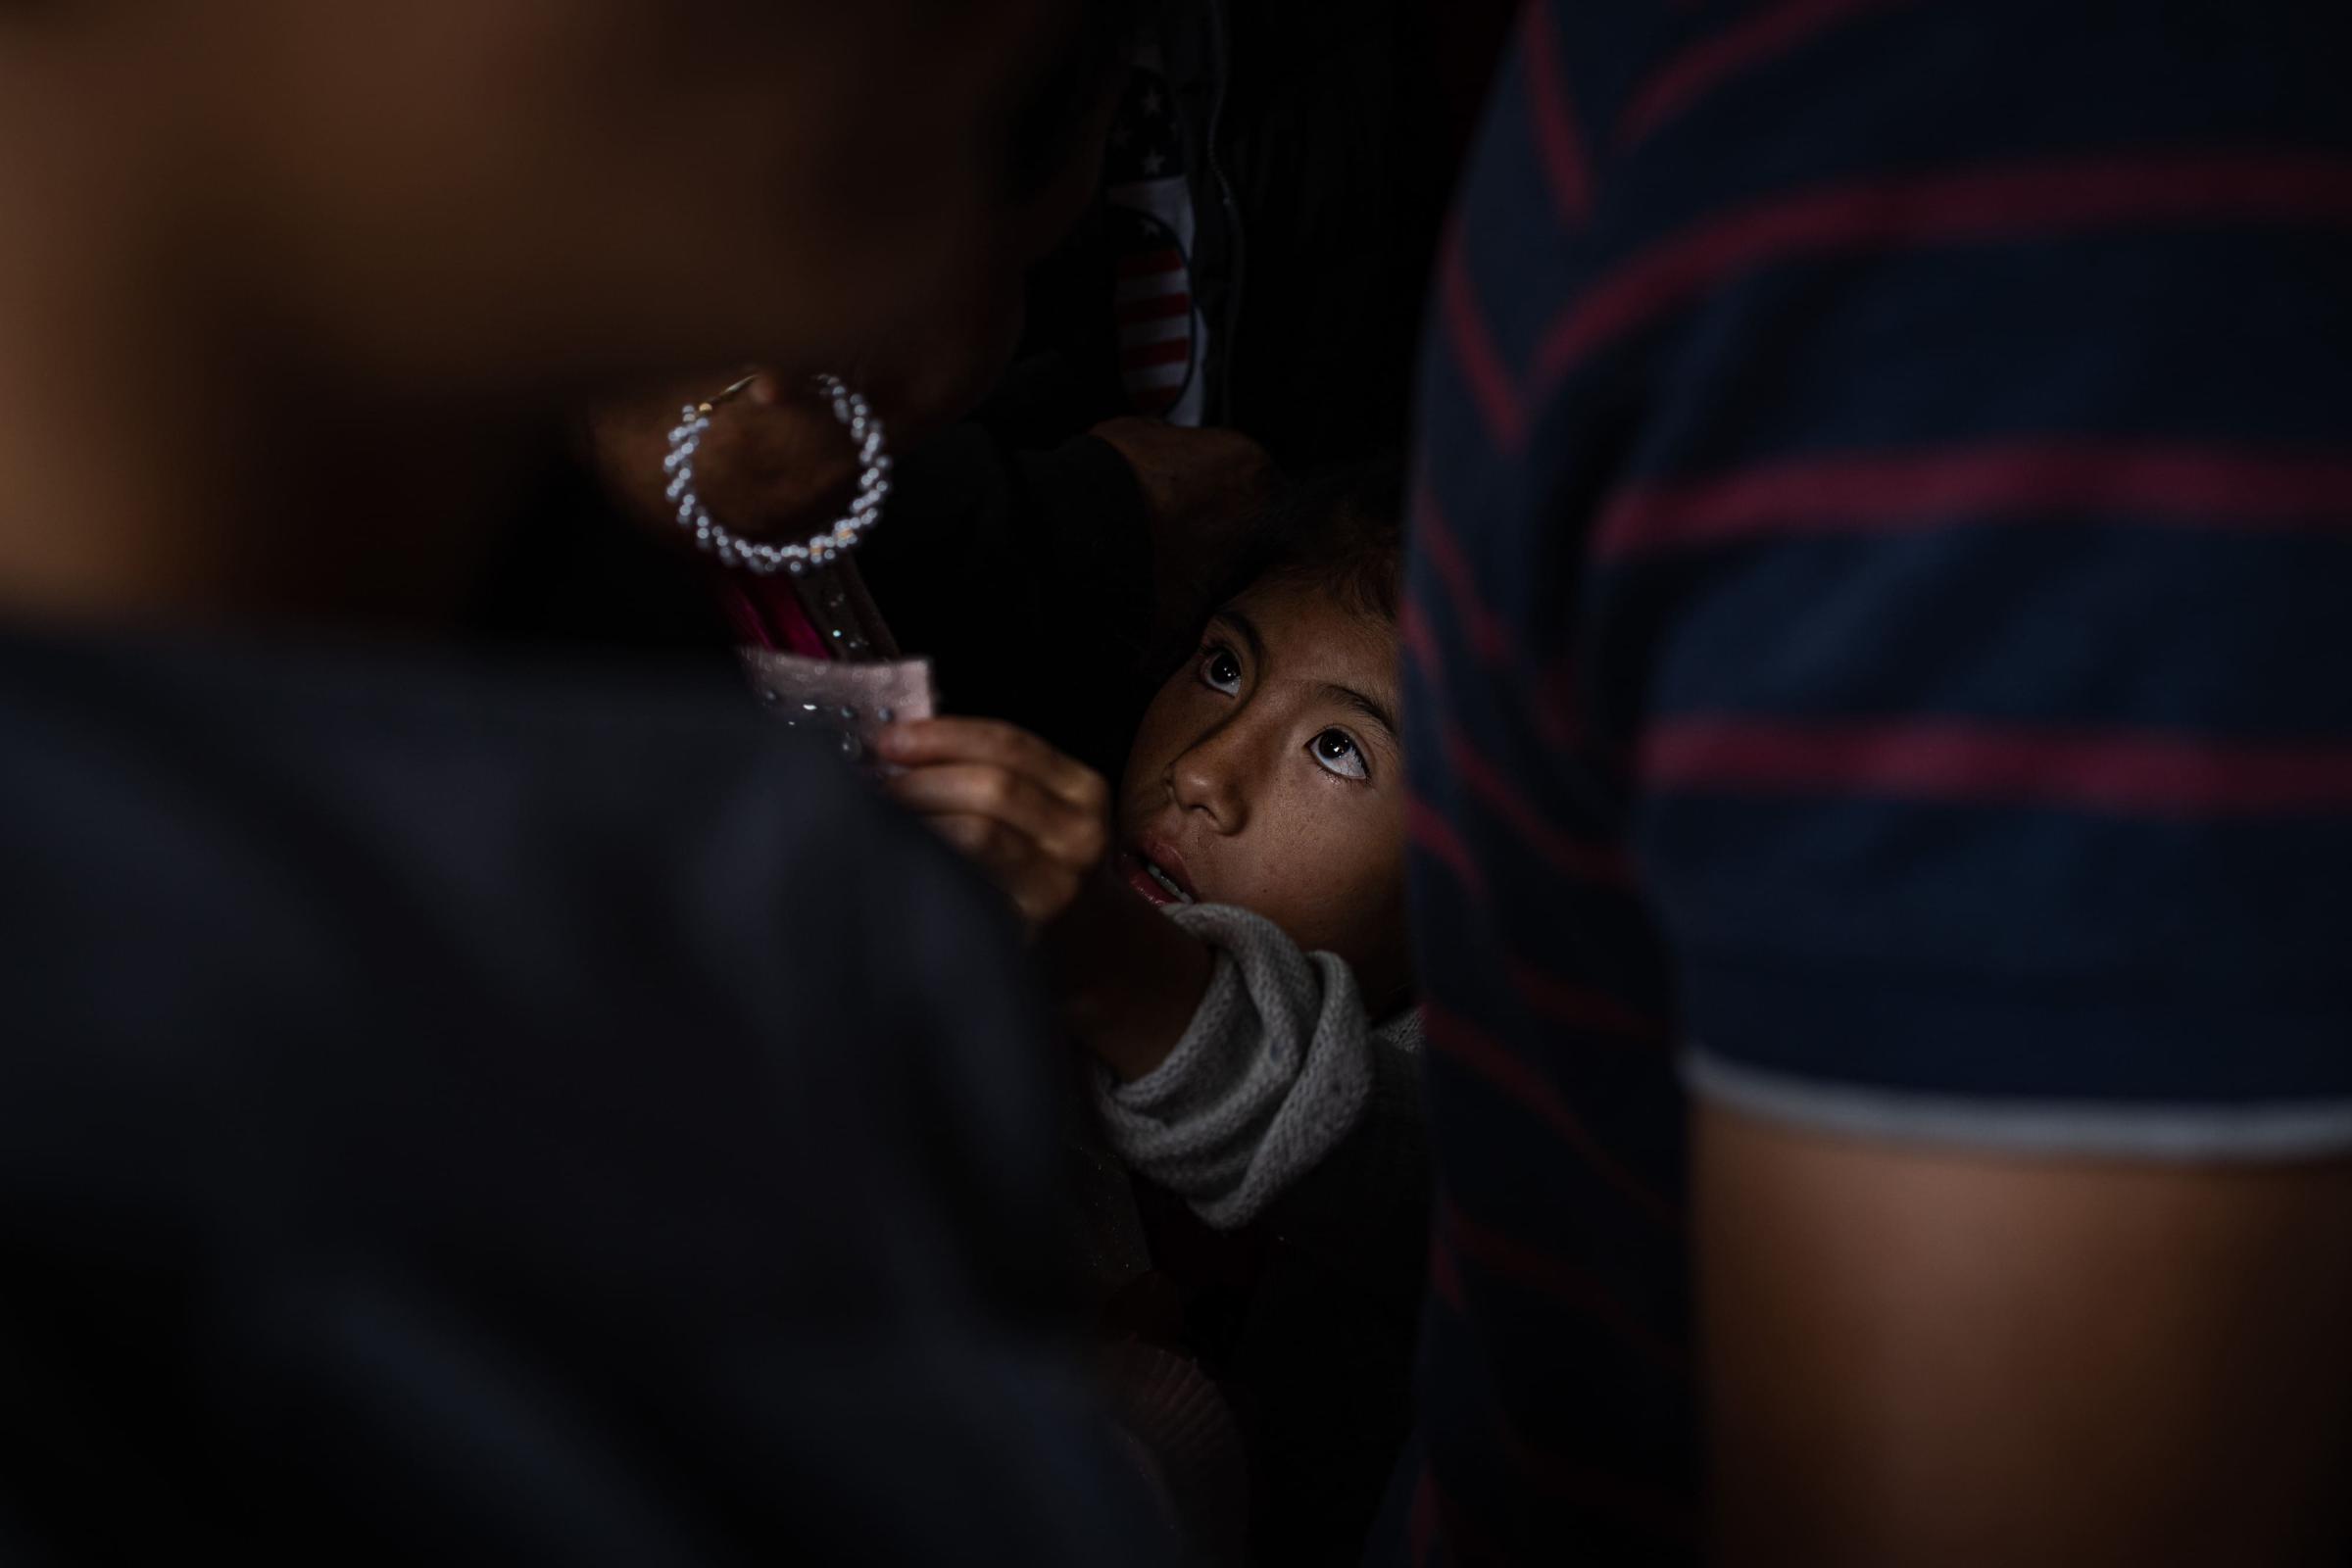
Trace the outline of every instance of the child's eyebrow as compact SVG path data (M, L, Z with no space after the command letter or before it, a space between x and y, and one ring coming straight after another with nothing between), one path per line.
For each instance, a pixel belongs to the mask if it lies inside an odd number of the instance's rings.
M1334 683L1325 683L1321 690L1328 699L1352 709L1365 717L1383 727L1393 739L1401 740L1401 728L1392 708L1376 698L1350 687Z
M1251 663L1261 669L1267 664L1265 643L1259 630L1249 616L1238 609L1226 608L1215 612L1211 621L1225 621L1238 630L1249 646Z

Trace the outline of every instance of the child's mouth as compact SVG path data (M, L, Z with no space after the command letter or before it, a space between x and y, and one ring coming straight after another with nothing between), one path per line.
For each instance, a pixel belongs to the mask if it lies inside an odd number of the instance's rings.
M1192 905L1197 901L1166 869L1137 852L1129 851L1121 856L1121 869L1127 884L1142 897L1156 906Z

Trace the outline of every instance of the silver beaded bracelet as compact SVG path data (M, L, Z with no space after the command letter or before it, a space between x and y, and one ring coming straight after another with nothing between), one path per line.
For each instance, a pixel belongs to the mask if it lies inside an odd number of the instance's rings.
M891 466L883 421L873 414L865 398L830 374L817 376L814 383L857 445L860 470L858 492L847 513L826 530L804 542L773 544L745 539L716 520L702 500L696 485L695 459L715 409L744 392L758 377L745 377L707 402L685 406L679 425L669 432L663 469L671 476L665 494L677 506L676 521L702 551L729 566L738 566L762 576L784 571L796 576L828 564L857 545L877 520L891 488Z

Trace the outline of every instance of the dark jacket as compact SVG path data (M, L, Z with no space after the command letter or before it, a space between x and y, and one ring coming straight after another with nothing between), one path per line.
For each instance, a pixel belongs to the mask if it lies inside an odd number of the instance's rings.
M1051 1083L1006 921L945 849L743 703L660 677L336 647L10 634L0 640L0 985L10 1002L0 1095L0 1558L10 1562L1122 1563L1161 1556L1147 1497L1081 1388L1067 1345Z

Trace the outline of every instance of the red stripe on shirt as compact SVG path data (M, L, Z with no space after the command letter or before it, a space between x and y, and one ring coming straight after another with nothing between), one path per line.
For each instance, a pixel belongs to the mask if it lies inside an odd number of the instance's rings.
M1425 1460L1414 1488L1407 1517L1407 1534L1409 1560L1418 1568L1423 1568L1431 1561L1431 1552L1437 1537L1439 1502L1435 1479Z
M1508 1547L1474 1525L1462 1514L1433 1469L1425 1460L1407 1518L1408 1544L1412 1562L1446 1568L1457 1563L1501 1564L1516 1562L1516 1555Z
M1477 750L1465 731L1441 712L1437 717L1452 769L1473 794L1511 831L1521 844L1565 876L1580 882L1617 888L1631 887L1634 880L1632 862L1621 846L1580 838L1554 825L1530 802L1520 795L1509 779Z
M1889 0L1788 0L1709 37L1670 60L1632 95L1615 130L1619 148L1627 148L1736 76L1794 49L1814 34L1856 14L1886 7Z
M1446 866L1462 884L1473 892L1483 894L1485 883L1476 859L1447 819L1425 801L1415 798L1407 801L1407 839L1415 848Z
M1523 417L1509 374L1491 336L1457 230L1449 229L1443 255L1439 286L1444 324L1454 362L1461 371L1487 426L1490 438L1499 451L1515 449L1524 435Z
M1508 971L1513 985L1532 1011L1545 1023L1590 1034L1598 1034L1629 1043L1653 1046L1665 1044L1672 1034L1665 1021L1629 1006L1615 994L1590 986L1571 982L1525 963L1512 962Z
M1984 519L2130 517L2132 521L2230 530L2352 530L2352 462L2330 456L2159 445L2045 442L1786 464L1711 480L1625 489L1611 504L1593 533L1592 553L1602 561L1769 537L1892 532Z
M1528 6L1522 49L1535 141L1560 219L1572 224L1587 217L1591 206L1591 176L1562 70L1563 43L1548 3Z
M1433 1227L1428 1263L1430 1289L1435 1298L1457 1313L1466 1313L1465 1295L1457 1264L1442 1231Z
M1407 1517L1408 1559L1419 1568L1452 1568L1456 1564L1513 1564L1520 1559L1508 1546L1470 1523L1436 1477L1433 1465L1424 1460Z
M1605 1470L1575 1458L1536 1448L1505 1422L1497 1436L1505 1458L1553 1502L1635 1528L1660 1541L1685 1545L1696 1544L1700 1533L1689 1499L1642 1478Z
M1425 487L1417 492L1412 509L1414 543L1445 588L1455 619L1474 654L1490 664L1506 663L1513 659L1515 643L1507 627L1485 604L1472 564L1459 545L1433 493Z
M1527 1062L1458 1016L1434 1004L1424 1002L1424 1034L1430 1048L1451 1062L1481 1078L1554 1130L1597 1177L1631 1202L1645 1217L1667 1229L1682 1229L1681 1211L1647 1188L1596 1141L1551 1084Z
M1183 252L1171 246L1155 250L1136 253L1119 258L1115 265L1116 275L1122 279L1168 273L1182 274L1187 270Z
M1448 1202L1440 1220L1459 1260L1574 1309L1582 1316L1610 1330L1623 1344L1677 1377L1689 1376L1688 1355L1589 1275L1557 1256L1494 1229L1475 1224Z
M1402 607L1399 616L1399 642L1406 654L1409 667L1418 672L1421 678L1433 685L1442 681L1445 673L1445 663L1434 633L1416 601L1408 600Z
M1576 296L1544 333L1533 376L1539 389L1553 385L1590 352L1742 270L1806 254L1972 241L2037 239L2132 224L2271 222L2352 225L2352 162L2279 155L2215 154L2066 161L1924 177L1857 182L1759 204L1662 242Z
M1537 677L1528 715L1538 736L1556 754L1566 754L1584 738L1583 702L1575 666L1564 660Z
M1961 721L1798 722L1731 718L1666 720L1653 728L1642 746L1641 774L1649 787L1684 792L1814 792L1969 805L2028 805L2167 819L2352 811L2352 745L2309 743L2248 743L2145 731L2034 728Z

